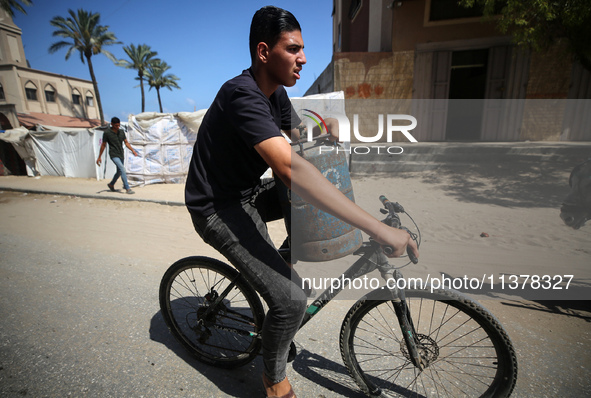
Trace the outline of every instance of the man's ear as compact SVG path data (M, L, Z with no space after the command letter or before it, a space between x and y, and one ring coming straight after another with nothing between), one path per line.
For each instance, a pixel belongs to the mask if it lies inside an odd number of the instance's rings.
M257 57L262 63L266 63L268 59L269 49L268 45L264 42L260 42L257 46Z

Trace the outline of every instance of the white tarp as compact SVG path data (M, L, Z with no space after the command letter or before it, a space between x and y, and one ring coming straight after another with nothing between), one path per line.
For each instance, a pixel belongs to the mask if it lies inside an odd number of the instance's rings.
M138 152L139 156L135 156L125 147L125 158L126 170L130 184L173 183L184 183L186 178L198 130L206 110L201 110L196 112L188 113L165 114L155 113L145 113L129 116L127 135L128 142Z
M71 131L62 131L30 132L29 137L34 143L33 147L35 152L36 164L37 171L42 175L47 175L86 178L91 178L96 175L96 171L92 161L94 159L93 137L94 133L86 129Z
M11 143L25 163L28 176L47 175L86 178L97 177L94 162L96 160L93 142L94 138L94 131L87 129L69 129L47 126L37 126L41 131L29 131L23 127L6 131L0 138Z
M30 141L25 139L28 137L29 131L24 127L17 127L19 128L7 130L3 133L0 134L0 139L9 143L11 143L17 153L25 163L28 176L37 175L33 172L35 165L35 154Z
M163 182L181 183L185 181L194 143L205 109L197 112L170 114L145 113L129 116L130 123L121 123L121 127L126 133L128 141L141 156L135 157L124 145L126 170L130 184L135 185ZM41 176L46 175L85 178L111 179L117 169L108 154L108 145L103 153L101 166L95 165L102 142L104 129L70 129L58 127L37 125L38 131L30 131L23 127L6 131L0 135L0 139L11 143L26 165L28 176Z

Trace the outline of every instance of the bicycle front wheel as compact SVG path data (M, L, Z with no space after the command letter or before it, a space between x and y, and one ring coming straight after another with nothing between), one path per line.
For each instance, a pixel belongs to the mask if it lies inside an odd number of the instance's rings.
M407 290L406 298L410 316L415 328L419 352L427 365L422 371L413 365L391 301L362 299L352 307L345 318L341 329L340 344L342 357L350 373L364 393L371 397L508 397L514 388L517 374L517 360L510 339L494 316L477 303L458 293L447 291L430 292L417 290Z
M171 266L164 275L160 284L159 297L162 315L173 336L198 360L211 365L228 368L244 365L252 360L260 352L261 344L259 333L264 317L263 307L254 289L248 285L236 270L220 261L206 257L190 257L178 261Z

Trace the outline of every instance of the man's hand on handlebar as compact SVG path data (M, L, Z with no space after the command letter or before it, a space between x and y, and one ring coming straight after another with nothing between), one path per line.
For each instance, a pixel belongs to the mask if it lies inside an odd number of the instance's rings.
M408 253L412 260L413 255L418 260L419 254L417 244L411 237L409 233L404 230L387 226L381 222L382 226L377 235L372 237L377 242L384 247L393 249L384 251L387 256L391 258L395 257L399 257L407 253Z

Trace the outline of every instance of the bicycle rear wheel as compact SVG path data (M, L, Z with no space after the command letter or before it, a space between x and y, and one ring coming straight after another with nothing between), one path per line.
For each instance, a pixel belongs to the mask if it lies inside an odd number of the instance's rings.
M261 344L259 333L264 317L263 308L256 292L246 282L235 269L217 260L206 257L190 257L178 261L171 266L164 275L160 284L159 297L162 315L173 336L198 360L211 365L228 368L240 366L249 362L260 352ZM227 294L222 300L217 300L222 294Z
M350 310L342 324L340 343L342 357L350 373L364 393L371 397L394 397L398 396L421 397L508 397L514 388L517 374L517 360L510 339L497 320L484 307L457 292L443 291L430 292L417 290L405 291L410 315L420 342L419 350L428 363L427 367L421 371L412 364L392 303L387 300L360 299Z

